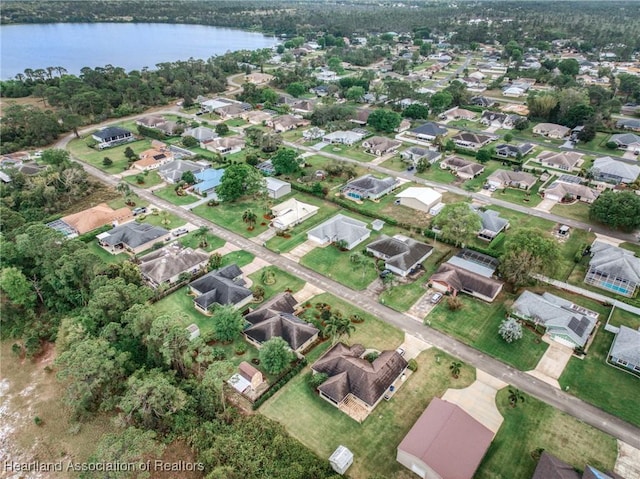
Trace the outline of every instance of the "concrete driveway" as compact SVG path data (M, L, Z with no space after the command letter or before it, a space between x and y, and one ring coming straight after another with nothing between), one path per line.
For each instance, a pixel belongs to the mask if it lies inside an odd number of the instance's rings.
M315 248L320 246L319 244L311 240L307 240L287 253L283 253L282 256L286 257L298 263L299 263L301 258Z
M294 292L294 296L299 303L304 303L314 297L325 292L325 291L317 287L312 284L307 282L304 286L299 292L295 293Z
M557 203L558 202L547 199L543 199L537 206L532 209L534 209L539 211L550 212L553 207L557 204Z
M573 350L552 340L545 336L542 339L550 345L542 357L534 370L526 372L529 374L559 389L560 387L558 380L571 357L572 358Z
M459 406L466 412L489 429L495 434L499 429L504 419L498 410L495 401L497 391L508 385L506 383L478 369L476 372L476 381L466 388L462 389L448 389L441 398Z
M230 242L226 242L223 246L213 251L212 254L217 253L223 256L229 253L231 253L240 250L241 248Z
M424 340L410 334L406 333L405 334L404 342L400 346L400 348L404 349L405 353L404 357L408 360L417 357L421 352L426 350L432 347L432 345Z
M640 479L640 450L639 450L620 440L617 440L618 448L618 454L614 468L614 472L627 479Z

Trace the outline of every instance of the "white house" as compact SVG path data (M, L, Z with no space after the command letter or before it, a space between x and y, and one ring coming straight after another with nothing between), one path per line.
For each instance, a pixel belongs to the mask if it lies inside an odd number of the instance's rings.
M350 250L369 238L371 231L366 227L366 223L340 214L338 214L309 231L307 234L308 239L322 245L344 241L346 242L346 249Z
M320 207L301 202L294 198L291 198L278 205L272 207L271 211L274 216L271 225L278 230L285 230L303 222L304 221L317 213Z
M410 187L405 190L397 194L396 196L399 200L399 204L405 206L428 213L434 206L441 202L442 198L442 195L431 188L425 187Z

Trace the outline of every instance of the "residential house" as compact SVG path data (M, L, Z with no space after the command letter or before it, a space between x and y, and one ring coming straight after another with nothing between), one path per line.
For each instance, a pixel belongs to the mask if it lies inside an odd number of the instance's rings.
M520 171L504 170L500 169L493 172L487 179L487 183L492 186L499 189L503 189L508 187L527 190L531 189L537 181L537 177L529 173Z
M640 331L621 325L618 329L608 355L608 361L613 364L620 367L625 368L637 374L640 374Z
M533 127L533 134L535 134L554 139L561 139L565 137L570 133L571 129L564 126L551 123L540 123Z
M259 348L267 341L274 337L279 337L285 340L292 351L301 354L313 344L318 339L319 331L316 327L302 320L295 315L297 301L290 293L284 292L276 296L256 310L245 315L244 319L250 325L243 330L245 339Z
M586 466L582 475L577 471L575 467L559 459L547 452L543 451L539 460L532 479L624 479L623 477L613 472L608 471L607 473L600 471L589 465Z
M249 111L245 111L241 114L241 118L249 123L253 125L262 125L272 117L271 113L261 110L251 110Z
M501 232L509 227L509 221L501 217L499 212L492 210L473 210L480 216L481 222L481 229L478 233L477 238L487 241L491 241Z
M372 200L376 200L387 194L397 188L399 184L398 179L391 177L386 177L381 179L377 178L371 174L368 174L349 181L341 190L342 194L347 197L357 200L362 200L367 199Z
M513 129L517 121L522 117L518 115L505 113L497 112L487 110L482 113L480 121L481 124L494 128L509 129Z
M432 164L441 156L439 152L430 150L428 148L416 146L412 146L401 152L400 155L403 160L416 166L420 160L424 159L426 161L430 164Z
M517 145L513 144L501 144L496 146L496 156L502 158L521 158L530 153L535 147L533 144L527 143Z
M193 275L205 268L209 259L209 255L202 251L184 247L178 243L174 243L143 256L138 259L140 272L144 279L148 282L151 287L156 288L163 284L170 285L177 283L181 275L186 274Z
M156 169L163 165L172 161L173 159L173 155L169 148L165 143L155 140L153 140L151 144L152 148L145 150L139 154L139 160L132 163L131 168L143 171L148 171Z
M194 192L203 196L208 194L214 192L216 187L221 183L222 177L224 173L224 169L218 169L208 168L194 174L197 182L192 188Z
M212 139L202 143L202 145L205 149L224 155L230 155L241 151L245 146L245 141L242 137L236 136L230 136L228 137L221 137Z
M170 239L168 230L145 223L129 222L118 226L104 233L100 234L96 237L100 245L108 249L111 253L115 254L125 250L134 254L137 254L150 248L156 243L165 241Z
M397 201L400 205L404 206L428 213L437 205L441 203L443 195L428 187L409 187L396 195Z
M541 295L525 290L513 304L511 314L516 317L537 325L543 326L551 339L569 347L584 347L595 328L598 318L598 313L579 306L567 300L547 292Z
M519 86L509 86L502 91L502 94L507 97L513 97L517 98L522 96L526 93L525 89Z
M307 141L319 139L323 137L326 133L326 131L317 127L312 127L302 132L304 133L302 133L303 138Z
M230 379L226 382L231 386L239 393L252 398L257 395L256 393L260 390L266 388L266 382L264 376L259 370L249 363L243 360L238 367L238 372L232 375Z
M622 159L607 156L595 159L592 169L595 180L616 184L624 183L629 184L634 183L640 175L640 167L636 162L626 161Z
M492 106L496 103L495 100L482 96L475 96L471 98L471 104L476 106L480 106L486 108L488 108Z
M447 129L433 122L429 122L408 131L407 134L416 138L423 140L429 141L433 141L436 137L441 136L445 136L447 133Z
M430 256L433 251L433 247L402 235L396 235L392 238L382 234L380 238L368 244L365 250L375 257L385 261L385 268L399 276L405 277L413 272Z
M63 217L46 225L62 233L68 238L73 238L92 231L109 224L116 226L132 220L133 216L131 210L126 207L115 210L105 203L102 203L94 207L69 215Z
M397 448L397 461L423 479L472 479L493 440L494 433L459 406L439 398L434 397Z
M205 167L195 162L188 160L174 160L159 167L158 172L159 176L166 182L170 184L174 184L180 182L183 174L190 170L193 174L201 172Z
M212 129L207 127L199 126L200 127L186 129L181 136L185 137L189 136L194 138L201 143L206 143L206 142L218 137L218 134Z
M328 95L329 93L329 86L327 85L319 85L315 87L310 89L310 92L315 94L316 96L320 97L324 97Z
M640 258L634 256L633 252L601 242L595 241L592 245L590 251L591 255L591 259L589 263L589 268L585 277L585 283L590 284L596 287L628 297L634 297L640 283Z
M274 132L281 133L288 131L301 127L310 126L310 121L297 116L289 115L282 115L282 116L271 118L265 122L266 126L273 128Z
M609 141L616 143L618 149L630 151L635 152L640 150L640 136L632 133L626 133L624 134L618 134L612 135Z
M559 202L567 202L580 201L588 203L593 203L600 193L599 191L588 186L581 184L580 178L567 175L563 175L556 180L548 187L544 191L544 199ZM572 181L573 177L578 181Z
M206 313L215 305L233 305L236 309L240 309L249 304L253 297L252 291L246 287L246 283L242 277L242 272L236 264L232 264L222 268L212 271L190 283L189 286L190 292L195 296L194 303L194 307L201 312Z
M350 250L369 238L371 231L366 227L366 223L340 214L338 214L307 232L307 238L321 245L325 245L344 241L346 245L346 249Z
M357 142L358 142L367 136L368 132L362 129L356 129L347 131L340 130L329 133L323 136L323 141L327 143L334 144L339 144L352 145Z
M271 225L275 228L282 231L297 225L314 215L318 212L319 207L301 202L294 198L290 198L282 203L271 208L272 215L274 216Z
M269 159L256 165L256 167L263 175L268 176L275 175L276 172L271 160Z
M452 137L451 140L459 147L468 149L477 150L485 146L498 137L493 136L478 134L470 132L460 132Z
M348 414L355 419L361 421L373 410L394 383L404 372L407 366L407 361L396 351L382 351L374 361L370 362L363 357L367 350L360 344L349 346L342 343L336 343L319 358L311 367L313 374L325 373L329 378L317 388L321 397Z
M166 119L161 116L150 115L140 118L135 121L136 124L149 128L156 129L162 124L166 123Z
M399 133L406 131L411 128L411 121L405 118L406 119L402 119L399 125L399 126L394 129L394 132Z
M204 99L204 101L200 101L200 106L202 111L212 113L221 108L225 107L234 103L233 101L225 98L217 98L213 99Z
M291 109L296 112L303 114L308 114L314 111L315 106L314 103L308 100L300 100L295 102L291 105Z
M499 264L497 259L468 249L464 249L441 265L429 280L435 290L456 295L462 292L491 303L502 290L503 283L492 278Z
M111 126L99 130L92 134L92 138L98 142L97 146L100 150L136 140L132 132L123 128L115 126Z
M456 156L451 156L442 160L440 163L440 168L451 170L455 175L464 180L472 179L479 175L484 171L485 167L478 163L466 160Z
M640 119L621 119L616 122L616 128L620 129L629 130L633 131L640 132Z
M582 158L584 154L571 151L556 152L548 151L542 151L536 158L542 165L546 167L568 171L579 169L583 162Z
M220 119L227 120L232 119L240 117L245 110L242 105L237 103L232 104L228 105L216 109L216 113L222 118Z
M386 155L386 154L394 152L401 146L402 142L395 140L390 139L386 137L378 136L374 136L365 140L362 144L363 148L368 152L378 156Z
M280 180L272 177L267 177L265 180L266 192L269 197L274 199L278 199L290 193L291 193L291 184L285 181Z
M477 115L475 112L458 107L454 107L444 112L441 116L451 121L458 120L463 120L472 121L476 119Z

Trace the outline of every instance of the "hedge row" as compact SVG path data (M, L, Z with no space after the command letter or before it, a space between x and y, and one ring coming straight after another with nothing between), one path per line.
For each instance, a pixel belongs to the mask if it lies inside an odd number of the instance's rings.
M499 258L501 256L501 252L491 246L487 248L481 247L474 245L465 245L466 248L495 258ZM422 234L428 238L436 238L436 234L433 230L425 229ZM455 242L446 239L441 237L437 237L437 240L443 243L449 244L453 246L456 246ZM493 242L490 244L493 245Z
M285 385L307 365L307 361L306 358L301 358L291 370L279 379L253 403L252 408L254 410L258 409L261 405L263 403L276 393L280 389Z
M79 236L76 238L84 243L88 243L95 239L98 235L103 233L112 229L114 227L109 224Z

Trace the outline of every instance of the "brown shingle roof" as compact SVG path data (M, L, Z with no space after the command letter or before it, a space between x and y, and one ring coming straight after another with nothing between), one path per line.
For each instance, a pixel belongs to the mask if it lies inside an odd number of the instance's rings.
M75 229L80 235L94 230L102 226L110 224L117 220L120 223L128 221L133 218L131 210L125 207L114 210L105 203L101 203L95 207L63 217L62 220L67 224Z
M502 287L502 283L496 280L482 276L449 263L443 263L431 277L430 280L445 283L452 287L459 292L465 290L477 293L483 296L493 298L498 294Z
M580 479L580 474L577 473L573 467L550 454L544 451L540 457L540 458L532 479Z

